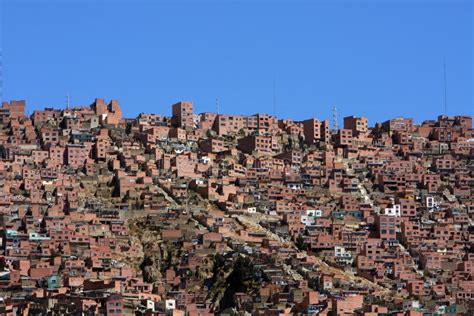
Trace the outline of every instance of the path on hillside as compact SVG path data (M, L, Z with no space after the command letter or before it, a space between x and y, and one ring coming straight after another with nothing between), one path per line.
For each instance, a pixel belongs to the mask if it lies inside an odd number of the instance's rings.
M319 266L320 270L324 273L334 274L335 277L341 280L357 284L361 284L368 288L373 289L375 295L379 295L388 298L392 298L396 296L395 292L391 290L360 276L356 276L337 268L328 265L323 259L313 256L315 259L315 264ZM259 224L261 218L266 216L258 213L250 216L240 215L235 216L242 225L253 230L253 231L264 232L267 236L267 237L280 243L285 247L288 247L297 251L301 258L308 256L307 252L303 250L299 250L292 241L284 240L280 237ZM292 276L298 276L294 279L304 279L304 277L297 271L298 267L292 266L287 266L285 267Z

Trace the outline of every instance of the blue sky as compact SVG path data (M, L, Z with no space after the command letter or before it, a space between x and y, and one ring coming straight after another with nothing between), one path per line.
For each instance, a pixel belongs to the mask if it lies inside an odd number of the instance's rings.
M443 59L447 65L447 99L449 115L463 114L474 115L473 78L473 2L469 0L423 1L197 1L135 1L113 0L91 1L1 0L1 35L3 49L4 77L4 99L26 99L29 111L47 106L64 107L67 92L73 105L89 105L95 97L119 99L126 116L131 117L143 111L170 115L172 104L180 100L194 101L196 112L216 111L216 96L220 99L222 113L251 114L258 112L273 113L274 81L277 116L298 119L313 117L332 118L332 106L337 104L340 120L346 115L366 115L371 123L397 116L413 117L416 121L433 118L444 112Z

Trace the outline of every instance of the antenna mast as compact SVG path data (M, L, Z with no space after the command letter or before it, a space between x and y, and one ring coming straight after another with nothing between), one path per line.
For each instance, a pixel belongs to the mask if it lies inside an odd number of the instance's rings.
M276 81L274 78L273 83L273 113L275 117L276 115Z
M337 111L337 108L335 104L333 107L333 129L337 131L338 129Z
M220 104L218 96L216 99L216 104L217 114L221 113L220 112Z
M0 106L4 105L3 104L3 54L3 36L0 31ZM4 12L3 1L0 0L0 29L4 28L3 27L4 19Z
M0 48L0 107L3 103L3 53L1 45Z
M70 97L69 93L67 93L66 98L66 108L69 109L70 105Z
M446 66L446 58L444 58L444 65L443 63L444 69L444 114L447 115L447 83Z

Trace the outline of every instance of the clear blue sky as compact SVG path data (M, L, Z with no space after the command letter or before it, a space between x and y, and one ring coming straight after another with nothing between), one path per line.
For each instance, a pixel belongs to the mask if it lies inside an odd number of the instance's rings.
M434 118L444 110L443 59L447 61L447 90L448 114L474 114L473 79L473 0L355 1L139 1L107 0L91 1L0 0L2 4L1 36L4 58L4 99L26 99L29 111L47 106L64 107L66 94L70 92L72 105L89 105L95 97L119 99L127 117L143 112L170 114L170 105L179 100L194 101L196 112L215 111L215 98L220 97L222 113L252 114L258 112L273 113L273 82L276 81L276 112L278 116L299 119L313 117L332 118L332 105L337 104L340 118L351 114L368 116L370 124L396 116L414 117L417 121Z

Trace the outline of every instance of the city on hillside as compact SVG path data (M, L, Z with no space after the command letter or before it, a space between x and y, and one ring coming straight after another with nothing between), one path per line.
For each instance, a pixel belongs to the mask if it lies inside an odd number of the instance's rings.
M440 116L416 123L412 118L389 118L382 122L369 122L367 117L355 115L333 120L313 117L301 121L264 114L245 115L196 112L192 102L179 102L171 106L171 115L141 113L135 118L124 118L118 100L95 99L91 105L36 110L28 117L25 101L3 102L0 111L0 314L5 315L148 315L198 316L217 315L327 315L392 316L466 315L474 313L474 133L471 116Z

